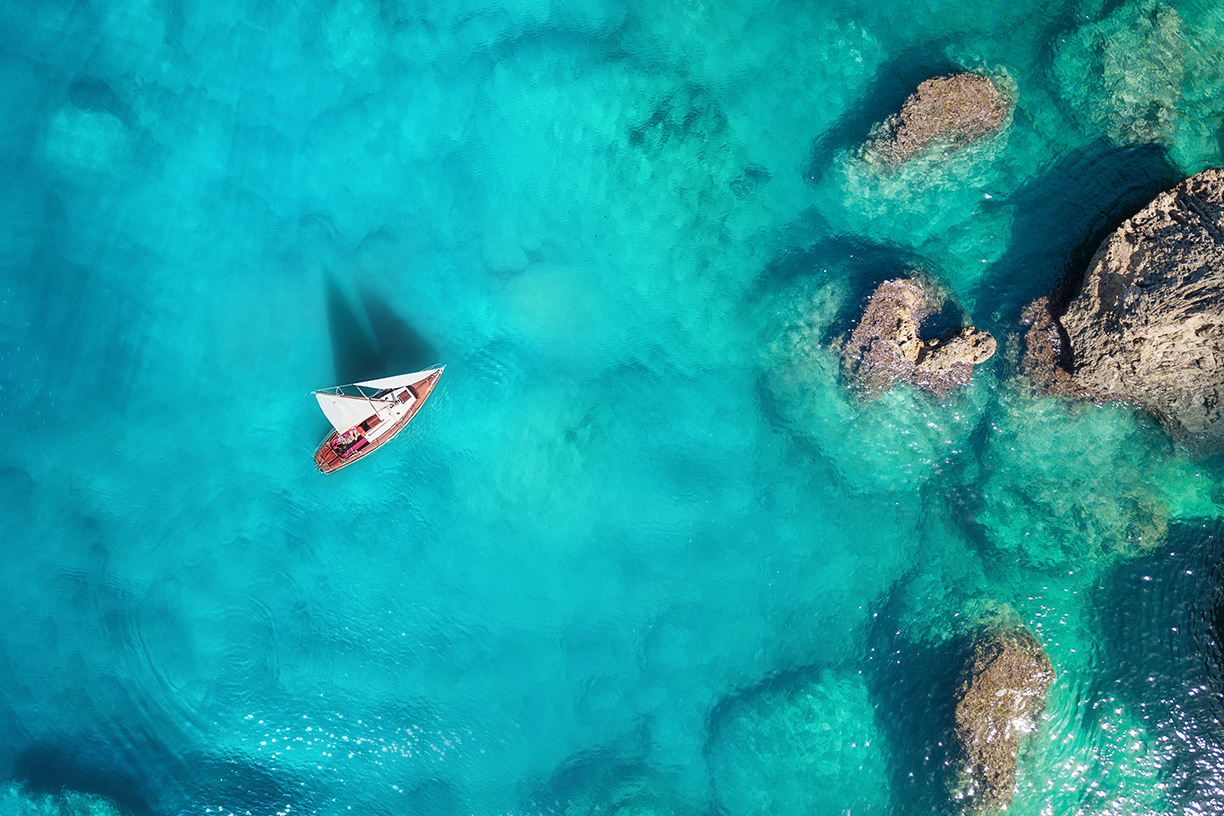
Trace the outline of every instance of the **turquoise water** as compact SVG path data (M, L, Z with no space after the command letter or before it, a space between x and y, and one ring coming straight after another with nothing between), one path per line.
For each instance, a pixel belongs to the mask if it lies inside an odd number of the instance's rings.
M1224 462L1190 460L1150 419L1126 409L1034 400L1012 381L1012 340L1022 306L1082 268L1099 239L1163 188L1224 159L1224 10L1210 2L785 3L447 2L251 2L14 0L0 7L0 409L9 454L0 472L5 529L0 598L0 813L706 816L949 813L948 695L966 634L981 624L1025 624L1043 641L1058 673L1040 729L1022 752L1014 814L1214 813L1224 809L1223 678L1214 632L1224 534ZM829 345L876 283L917 267L947 283L974 321L1006 341L970 387L942 401L899 389L866 408L849 399ZM857 160L856 145L923 79L959 67L990 72L1018 101L1006 131L948 157L925 157L885 176ZM332 477L316 474L310 458L325 428L311 389L441 362L448 368L426 409L388 449Z

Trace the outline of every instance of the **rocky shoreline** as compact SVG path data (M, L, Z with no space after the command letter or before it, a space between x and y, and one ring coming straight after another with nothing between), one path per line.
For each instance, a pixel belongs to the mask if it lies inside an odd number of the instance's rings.
M1154 415L1193 458L1224 453L1224 169L1207 169L1160 194L1103 240L1069 297L1051 291L1025 307L1009 361L1009 389L1039 399L1013 408L1019 414L1053 397L1072 403L1121 403ZM1037 729L1056 670L1040 641L1027 629L1019 625L977 632L971 643L954 696L954 723L942 729L953 748L957 776L949 796L969 813L1007 810L1017 787L1017 761L1024 736ZM996 338L972 326L965 315L949 320L948 312L960 312L949 294L924 274L887 279L872 291L852 328L829 344L839 361L843 385L867 405L899 385L944 397L969 382L976 367L995 354ZM995 485L987 473L976 525L1017 525L1038 537L1051 532L1029 522L1035 517L1065 533L1067 566L1085 558L1087 539L1103 557L1130 557L1163 541L1171 512L1140 474L1120 474L1093 499L1114 509L1098 527L1074 519L1098 519L1067 492L1060 473L1037 469L1028 483ZM923 81L898 112L874 126L858 157L886 172L941 145L951 150L1000 130L1010 114L1011 101L987 76L958 74Z
M1157 197L1104 241L1091 260L1077 294L1060 310L1045 296L1026 308L1021 370L1041 393L1099 402L1124 401L1154 413L1191 449L1210 454L1224 449L1224 169L1208 169Z

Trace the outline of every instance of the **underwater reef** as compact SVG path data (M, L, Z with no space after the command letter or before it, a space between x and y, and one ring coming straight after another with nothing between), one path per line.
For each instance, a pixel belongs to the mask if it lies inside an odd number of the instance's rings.
M128 816L127 811L104 797L74 791L65 788L53 793L43 793L33 792L16 783L9 783L0 790L0 814L7 816Z

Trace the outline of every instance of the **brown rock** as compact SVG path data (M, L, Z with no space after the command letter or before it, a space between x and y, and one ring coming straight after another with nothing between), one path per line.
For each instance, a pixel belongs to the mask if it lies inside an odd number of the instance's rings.
M1026 337L1023 370L1046 391L1099 400L1125 400L1147 408L1209 450L1224 446L1224 170L1211 168L1161 195L1107 238L1091 260L1079 292L1057 319L1040 301L1030 306L1025 317L1033 321ZM1040 318L1043 308L1050 317Z
M874 127L863 148L863 157L893 167L909 159L937 140L949 141L957 147L997 131L1005 122L1011 107L1011 100L989 77L973 73L961 73L925 80L905 101L900 112L889 117Z
M974 811L1004 809L1011 803L1016 783L1016 764L1021 737L1036 730L1054 674L1052 664L1039 643L1026 629L989 632L974 642L956 694L955 721L955 741L969 782L963 793Z
M963 327L954 335L945 341L932 340L925 345L925 352L916 364L915 381L922 385L929 382L933 384L943 379L948 381L949 387L966 384L971 380L973 366L987 361L995 352L997 345L991 333L971 327ZM940 390L932 385L932 390Z
M997 345L989 333L970 327L963 327L942 338L923 338L922 332L923 321L943 310L944 296L932 292L931 287L916 280L901 278L881 283L869 299L863 315L843 350L843 368L848 378L857 384L869 399L888 391L897 381L906 381L942 396L970 381L974 366L990 359Z
M1063 328L1055 313L1049 297L1040 297L1024 310L1021 320L1024 331L1020 368L1039 391L1050 395L1065 396L1083 399L1096 399L1097 395L1075 382L1069 372L1070 364L1070 347Z

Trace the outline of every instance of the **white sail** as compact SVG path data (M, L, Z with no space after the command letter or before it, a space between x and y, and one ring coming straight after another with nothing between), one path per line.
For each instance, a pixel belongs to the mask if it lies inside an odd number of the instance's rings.
M439 369L435 368L413 373L388 377L355 383L356 386L377 391L396 388L415 383L425 379Z
M315 394L321 409L337 432L343 433L376 413L376 410L392 403L385 400L375 400L317 391Z

